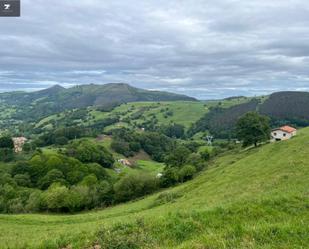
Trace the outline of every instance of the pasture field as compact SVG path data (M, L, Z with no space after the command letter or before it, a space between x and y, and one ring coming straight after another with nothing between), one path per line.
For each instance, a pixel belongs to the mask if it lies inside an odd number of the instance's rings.
M298 136L288 141L269 144L254 149L231 151L218 157L209 163L208 169L202 172L193 180L173 188L167 189L136 201L101 210L70 215L35 214L13 215L0 215L0 248L25 248L29 249L42 248L93 248L97 244L104 248L191 248L256 248L260 249L281 248L308 248L309 242L309 192L309 128L300 131Z
M91 125L108 118L117 116L117 115L121 117L120 122L116 123L105 128L105 130L108 130L119 127L131 127L134 125L141 124L146 121L150 121L153 117L157 119L159 125L166 125L172 123L181 124L188 128L205 114L208 110L203 102L185 101L175 101L171 102L134 102L120 105L109 112L104 112L96 110L93 106L86 109L86 118L82 120L77 119L69 121L75 124ZM37 123L36 128L50 129L55 128L54 125L56 123L60 126L66 122L68 122L68 116L63 113L59 113L61 114L48 116Z

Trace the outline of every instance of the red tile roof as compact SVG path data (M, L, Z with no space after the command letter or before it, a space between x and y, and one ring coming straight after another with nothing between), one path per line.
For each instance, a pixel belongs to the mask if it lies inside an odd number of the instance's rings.
M290 126L283 126L278 129L288 133L291 133L296 131L296 129Z

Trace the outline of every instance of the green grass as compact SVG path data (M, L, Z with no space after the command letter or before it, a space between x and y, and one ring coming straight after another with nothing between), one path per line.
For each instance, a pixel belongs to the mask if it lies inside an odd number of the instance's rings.
M249 101L253 98L241 97L241 98L207 101L178 101L156 102L134 102L121 105L109 112L103 112L97 111L95 107L91 107L87 108L87 115L84 120L70 120L77 125L91 125L110 117L114 117L119 115L121 119L118 123L105 127L105 131L121 127L133 128L135 123L135 125L141 124L152 119L154 116L158 121L157 125L166 125L173 123L184 125L187 130L190 126L206 114L210 107L219 106L225 108L244 103ZM57 121L58 125L64 124L67 118L64 112L57 115L52 115L41 120L36 126L47 130L53 128L53 125L49 122L53 122ZM141 113L140 117L134 117L137 113ZM262 101L266 99L263 97L259 97ZM168 111L172 115L166 115Z
M155 161L138 160L136 165L137 169L141 170L145 172L156 174L161 173L163 170L165 166L163 163L153 162Z
M88 248L96 242L102 245L102 248L199 248L255 248L271 249L308 248L309 242L309 200L308 196L309 182L309 127L299 132L298 136L288 141L270 144L261 147L248 150L230 152L221 156L210 163L209 168L191 181L173 188L158 193L137 201L102 210L74 215L54 215L42 214L20 215L0 215L0 248L60 248L70 245L74 248Z
M188 128L205 114L208 110L202 102L181 101L175 101L171 102L134 102L120 105L110 112L102 112L98 111L93 107L89 107L87 110L87 121L75 120L75 124L91 125L99 121L116 115L120 115L122 120L120 122L105 128L106 131L119 127L132 127L132 123L128 123L127 119L139 124L147 120L150 120L153 115L158 119L158 124L168 124L173 122L176 123L181 124ZM52 115L43 119L37 123L36 127L47 129L54 126L48 123L57 120L59 124L63 123L67 117L62 113L58 115ZM173 113L172 116L164 117L165 112L160 111L167 108ZM139 112L143 112L140 118L132 119L133 115Z
M214 100L204 101L208 108L218 106L224 108L229 108L233 106L246 103L252 100L253 98L258 99L263 103L268 97L269 96L259 96L255 97L238 97L230 99L216 100Z
M126 118L137 124L140 124L147 120L150 120L154 115L157 119L159 125L166 125L172 123L183 124L187 129L195 122L203 116L208 110L202 102L196 102L184 101L182 102L177 101L173 102L135 102L121 105L121 106L114 109L111 113L111 115L117 114L121 114L123 120L126 120ZM129 124L125 121L123 121L109 127L107 127L107 130L119 127L129 127L133 124ZM136 119L132 118L137 112L142 112L141 117ZM165 114L167 109L172 112L172 115L166 117Z

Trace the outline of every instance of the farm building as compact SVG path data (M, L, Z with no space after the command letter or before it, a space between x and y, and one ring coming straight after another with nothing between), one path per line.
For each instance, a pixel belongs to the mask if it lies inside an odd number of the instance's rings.
M22 152L23 148L23 146L27 140L27 138L23 137L15 137L13 138L12 138L14 145L14 151L17 153Z
M128 167L132 166L131 162L129 160L125 159L119 159L118 162L125 166L130 166Z
M272 129L271 135L272 139L276 141L286 140L291 138L297 134L297 130L294 128L290 126L284 126L277 128L273 130Z

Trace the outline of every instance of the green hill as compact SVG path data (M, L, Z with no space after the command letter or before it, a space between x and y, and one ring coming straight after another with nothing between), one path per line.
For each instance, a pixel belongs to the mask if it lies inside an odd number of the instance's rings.
M4 93L0 94L0 102L3 105L7 105L17 107L18 110L13 117L24 120L27 119L29 120L42 117L61 112L62 111L77 108L85 108L91 106L100 106L104 108L110 108L111 106L118 105L123 103L141 101L174 101L178 100L187 101L197 101L194 98L183 95L159 91L152 91L136 88L124 83L109 83L111 84L99 85L92 84L88 85L80 85L66 89L57 85L50 88L35 92L28 93L24 92L18 92ZM28 116L24 116L26 112Z
M88 126L99 124L105 120L109 119L113 119L117 120L113 124L108 126L105 130L108 130L117 127L146 127L152 124L159 125L167 125L171 123L175 123L183 125L188 128L195 122L201 118L208 110L201 101L165 101L163 102L135 102L123 104L109 111L101 111L100 108L90 107L81 112L79 109L63 112L57 115L51 115L37 122L35 127L45 130L51 130L57 127L77 125Z
M209 130L208 131L217 138L224 138L235 137L234 128L238 119L248 111L256 111L264 115L267 115L271 120L272 127L276 127L289 124L290 125L298 127L305 127L309 125L309 92L278 92L272 94L269 96L265 96L250 98L236 97L223 100L214 104L210 102L206 105L210 110L199 120L195 124L191 131L193 134L197 132ZM228 103L233 103L233 105L229 105Z
M300 121L298 122L307 121L308 124L309 116L309 92L278 92L270 95L270 97L260 106L259 111L263 114L267 115L277 120L288 120L291 122Z
M309 200L308 196L309 182L309 128L300 131L298 136L288 141L269 144L255 149L229 152L213 160L207 169L192 181L158 193L137 201L98 211L73 215L0 215L0 248L134 248L234 248L308 248L309 240Z

